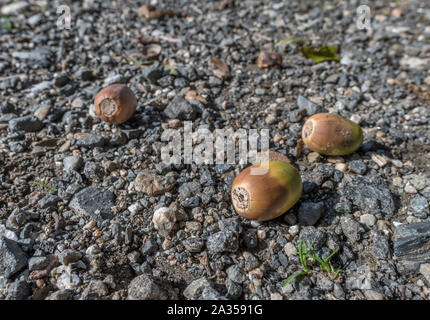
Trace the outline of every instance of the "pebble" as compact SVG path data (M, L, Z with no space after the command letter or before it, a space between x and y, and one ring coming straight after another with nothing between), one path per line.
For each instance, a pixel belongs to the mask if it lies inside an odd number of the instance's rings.
M376 219L374 215L370 214L364 214L360 216L360 223L361 223L369 227L371 227L375 225L376 221Z
M173 229L175 225L177 220L176 215L173 209L166 207L161 207L154 211L153 217L152 221L156 230L158 230L159 234L163 236L167 236L172 229Z
M418 195L417 195L410 200L409 206L410 210L414 216L422 219L426 219L430 212L429 211L429 206L428 201L425 197Z
M207 244L206 244L208 251L212 253L229 252L236 252L239 248L239 239L237 234L233 232L229 231L220 231L210 235L207 240Z
M80 252L72 249L66 249L58 255L58 261L64 265L67 265L71 263L76 262L81 259L82 255Z
M298 214L298 220L301 225L310 226L316 224L316 223L324 212L324 203L322 202L315 203L311 202L302 202L299 209Z
M37 118L33 116L25 116L23 117L15 118L9 121L9 130L12 132L17 132L21 131L28 132L35 132L40 131L43 127L43 122Z
M110 191L102 188L96 187L88 187L83 189L74 195L69 204L69 206L76 214L85 218L100 222L106 219L110 219L111 215L111 209L114 205L114 194Z
M419 270L422 275L423 275L429 285L430 283L430 264L426 263L420 265L420 269Z
M183 292L184 297L188 299L194 299L199 295L200 295L204 288L206 287L210 287L211 285L208 280L204 277L192 281L188 286L187 286Z
M27 266L27 262L28 260L26 255L16 241L0 236L0 275L1 275L8 279L13 276Z

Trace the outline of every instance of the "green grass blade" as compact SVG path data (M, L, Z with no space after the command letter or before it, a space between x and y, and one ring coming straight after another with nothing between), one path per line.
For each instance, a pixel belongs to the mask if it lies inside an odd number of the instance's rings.
M46 188L48 188L54 191L56 191L58 190L50 186L40 182L36 181L34 181L34 184L40 185Z

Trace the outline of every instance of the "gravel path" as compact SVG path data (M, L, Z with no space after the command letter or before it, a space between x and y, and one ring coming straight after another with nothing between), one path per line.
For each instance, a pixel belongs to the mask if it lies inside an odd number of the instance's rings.
M138 15L142 1L1 1L0 39L0 299L417 299L430 299L430 72L430 4L425 1L370 1L372 30L358 30L356 8L367 1L273 1L253 0L191 1L150 1L158 11L165 9L163 19L148 20ZM303 181L303 193L299 202L285 215L263 224L237 216L230 201L231 182L245 165L163 165L161 160L162 134L166 128L182 128L185 120L193 121L193 130L202 125L209 129L270 129L270 149L284 154L298 167ZM298 144L304 121L315 112L334 112L361 124L365 142L357 152L343 157L321 157ZM103 123L94 113L94 97L101 88L114 83L127 83L138 99L137 113L123 125ZM339 246L331 262L342 271L333 280L314 262L310 276L282 287L283 280L301 269L297 249L300 240L309 240L322 258ZM302 56L299 43L274 47L278 41L298 36L315 46L338 45L340 61L315 62ZM256 64L262 50L276 51L283 59L264 69ZM70 29L59 28L57 6L67 4L72 11ZM225 62L229 71L216 69L213 57ZM190 90L197 99L183 99Z

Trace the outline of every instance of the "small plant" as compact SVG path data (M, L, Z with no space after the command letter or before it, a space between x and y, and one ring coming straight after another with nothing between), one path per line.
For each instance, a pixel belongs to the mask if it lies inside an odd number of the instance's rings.
M46 188L50 189L54 191L57 191L57 189L54 189L56 188L50 186L38 181L34 181L34 184L40 185Z
M293 274L288 277L282 284L282 286L285 286L297 279L298 280L303 277L308 275L314 271L310 269L307 264L307 258L311 258L318 262L322 270L326 272L332 280L336 279L338 275L342 270L338 268L334 268L329 260L336 254L340 247L337 247L330 253L328 257L324 259L319 257L316 251L312 246L308 240L305 245L302 241L299 241L298 251L300 262L302 266L302 271Z

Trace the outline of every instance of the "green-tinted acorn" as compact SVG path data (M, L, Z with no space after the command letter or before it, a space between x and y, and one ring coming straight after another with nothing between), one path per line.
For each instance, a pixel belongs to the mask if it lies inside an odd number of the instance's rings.
M291 208L300 198L302 191L302 183L300 175L297 169L285 161L272 161L259 163L251 166L245 169L237 176L233 182L231 196L233 205L237 213L246 218L261 221L271 220L277 218Z
M343 156L355 152L361 145L363 141L363 135L362 130L359 125L336 114L321 113L311 116L305 123L302 130L302 139L308 148L323 155L334 156Z

